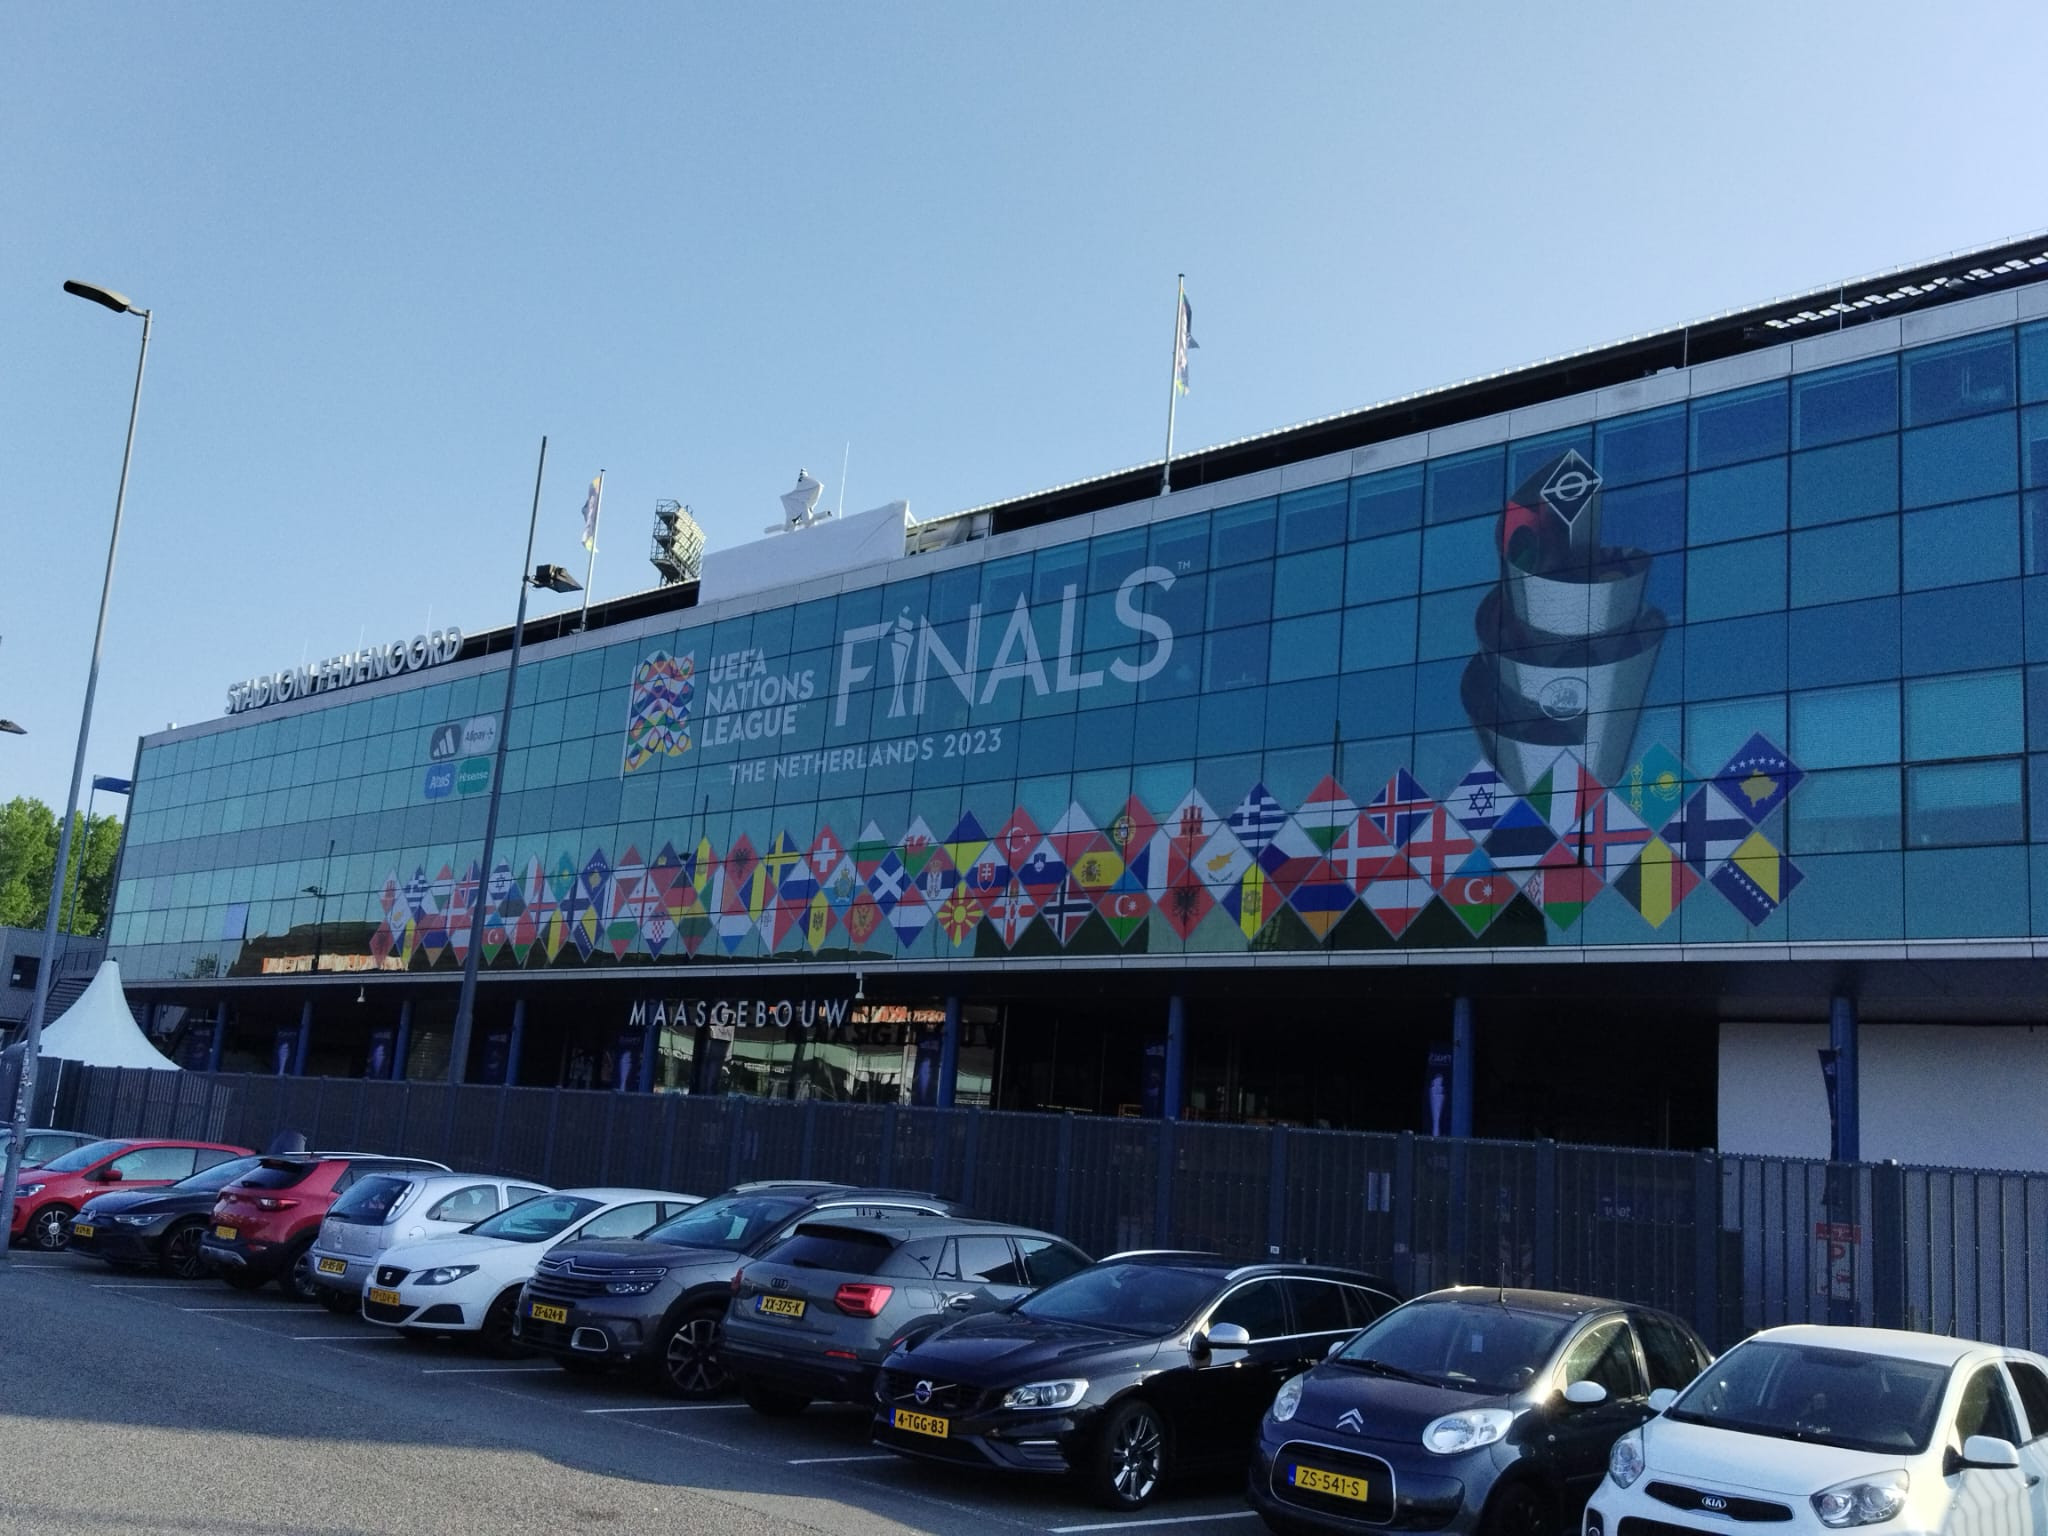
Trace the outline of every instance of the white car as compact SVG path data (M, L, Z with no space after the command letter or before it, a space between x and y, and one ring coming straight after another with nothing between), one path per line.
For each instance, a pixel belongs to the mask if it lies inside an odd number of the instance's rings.
M1878 1536L2048 1536L2048 1359L2025 1351L1915 1332L1800 1325L1759 1332L1721 1357L1652 1419L1614 1443L1607 1474L1585 1511L1582 1536L1767 1530L1781 1536L1813 1536L1867 1526Z
M522 1201L550 1192L550 1187L531 1180L422 1170L378 1173L361 1177L334 1204L322 1223L304 1262L317 1299L332 1312L355 1312L380 1255L395 1244L450 1235Z
M534 1273L540 1258L558 1244L582 1239L633 1238L701 1201L701 1197L667 1191L621 1188L585 1188L555 1192L531 1199L483 1222L464 1234L399 1245L383 1253L362 1298L362 1317L401 1330L406 1337L424 1339L439 1334L476 1333L493 1353L519 1353L513 1333L514 1311L521 1288Z

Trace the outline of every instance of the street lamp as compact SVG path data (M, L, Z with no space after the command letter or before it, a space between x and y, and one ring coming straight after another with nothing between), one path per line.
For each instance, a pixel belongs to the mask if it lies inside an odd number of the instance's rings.
M0 733L19 735L26 735L25 728L10 719L0 719Z
M89 857L94 804L97 792L103 789L111 793L131 794L133 786L132 781L114 776L95 775L91 781L84 824L85 843L71 881L70 921L63 926L67 939L75 933L78 908L82 893L82 870Z
M43 1026L54 963L71 847L72 830L84 768L132 454L142 384L152 326L152 311L135 308L123 294L91 284L66 280L64 291L123 314L140 315L143 324L129 421L69 791L59 835L34 994L23 1039L24 1049L20 1077L12 1112L13 1133L8 1144L0 1190L0 1230L11 1230L15 1195L28 1118L33 1101ZM0 1268L7 1264L7 1246L0 1240Z
M471 899L470 930L451 1043L449 1082L459 1085L464 1080L473 1030L473 1010L480 958L484 908L488 899L517 671L522 651L528 588L538 588L564 594L582 587L564 568L553 564L532 565L547 446L545 435L541 442L527 544L521 567L518 601L494 758L477 888Z

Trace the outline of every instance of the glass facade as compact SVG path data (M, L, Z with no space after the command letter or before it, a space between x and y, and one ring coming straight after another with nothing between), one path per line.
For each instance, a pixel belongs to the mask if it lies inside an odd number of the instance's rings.
M2048 934L2048 322L1999 329L1197 511L1214 490L904 560L837 597L675 615L529 651L513 702L496 869L479 879L490 757L448 757L449 727L497 714L505 675L498 657L145 741L110 938L131 980L358 969L454 972L482 889L484 963L494 970L854 959L865 965L985 958L1889 940Z

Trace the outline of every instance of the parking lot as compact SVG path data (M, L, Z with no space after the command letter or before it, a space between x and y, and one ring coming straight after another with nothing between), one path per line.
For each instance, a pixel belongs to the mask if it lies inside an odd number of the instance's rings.
M764 1420L735 1399L696 1406L669 1402L620 1380L571 1376L545 1360L495 1361L463 1347L411 1345L383 1328L260 1292L118 1272L84 1256L16 1254L0 1283L0 1532L67 1533L406 1533L584 1530L1071 1533L1155 1528L1232 1533L1263 1529L1238 1496L1235 1475L1172 1491L1137 1518L1108 1514L1059 1482L1012 1482L907 1462L868 1445L864 1413L816 1407L795 1420Z

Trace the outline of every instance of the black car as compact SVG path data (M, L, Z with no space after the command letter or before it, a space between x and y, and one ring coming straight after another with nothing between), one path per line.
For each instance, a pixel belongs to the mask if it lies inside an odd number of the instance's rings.
M732 1384L721 1355L724 1319L738 1270L809 1217L910 1217L960 1214L958 1204L921 1192L790 1181L741 1185L651 1229L639 1239L576 1242L558 1247L541 1260L515 1309L518 1340L549 1354L573 1371L633 1368L660 1390L684 1398L714 1397Z
M1651 1416L1650 1391L1683 1388L1713 1357L1688 1325L1665 1313L1612 1301L1543 1291L1465 1287L1430 1293L1387 1314L1310 1371L1282 1387L1259 1431L1247 1496L1272 1530L1290 1535L1360 1533L1386 1526L1516 1536L1577 1529L1579 1513L1604 1474L1613 1442Z
M751 1407L770 1415L798 1412L812 1400L871 1403L876 1372L893 1347L963 1316L1004 1306L1090 1265L1088 1255L1061 1239L1034 1229L956 1218L916 1217L886 1219L807 1219L735 1275L724 1327L722 1356Z
M222 1189L259 1166L263 1158L253 1155L221 1162L165 1187L109 1192L90 1199L73 1220L70 1247L74 1251L98 1257L117 1267L159 1267L180 1279L199 1279L210 1271L200 1252L208 1217Z
M966 1318L891 1353L878 1380L874 1440L900 1453L979 1468L1078 1476L1111 1508L1137 1509L1178 1471L1241 1465L1255 1427L1283 1381L1397 1304L1389 1287L1371 1276L1340 1269L1284 1264L1233 1265L1212 1255L1160 1253L1117 1256L1091 1267L1001 1312Z

